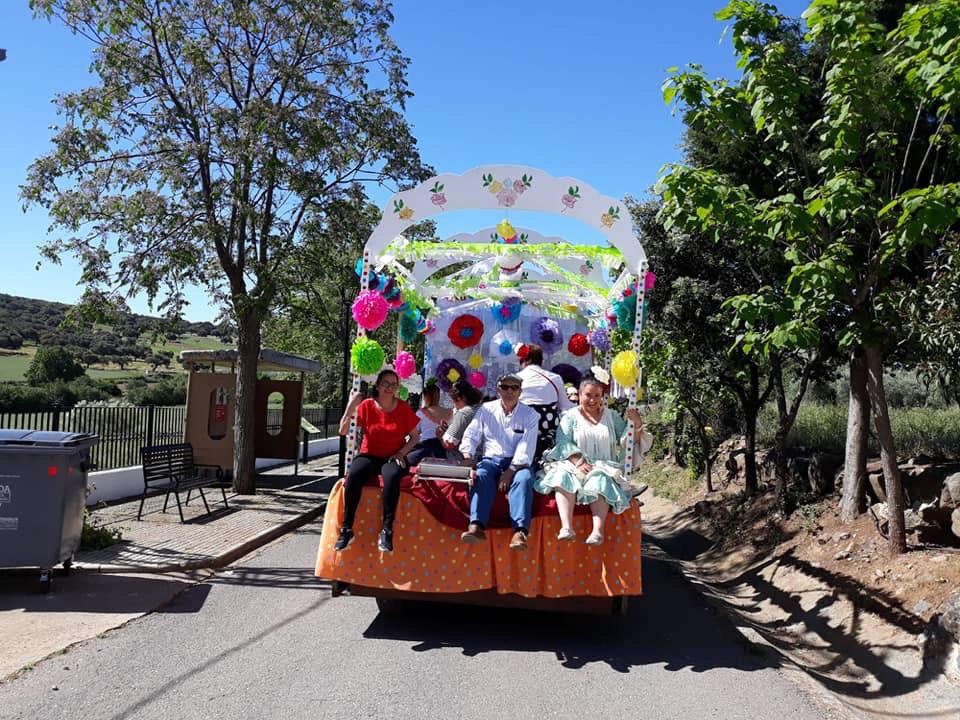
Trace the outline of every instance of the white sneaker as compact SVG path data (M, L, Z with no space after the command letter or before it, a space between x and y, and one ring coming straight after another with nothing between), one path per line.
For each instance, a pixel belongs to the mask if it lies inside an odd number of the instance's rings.
M562 541L571 541L576 539L576 535L575 531L570 528L562 528L559 532L557 536L557 540Z
M604 541L604 537L602 533L596 532L591 532L590 536L585 540L585 544L592 545L601 545Z

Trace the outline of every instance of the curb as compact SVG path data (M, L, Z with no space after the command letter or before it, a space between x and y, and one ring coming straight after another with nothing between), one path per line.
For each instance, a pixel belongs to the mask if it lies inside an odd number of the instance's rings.
M73 569L77 571L96 573L132 574L147 573L159 574L222 568L258 548L320 517L326 508L327 502L323 501L316 507L259 533L213 557L185 561L163 565L105 565L87 564L79 562L73 565Z

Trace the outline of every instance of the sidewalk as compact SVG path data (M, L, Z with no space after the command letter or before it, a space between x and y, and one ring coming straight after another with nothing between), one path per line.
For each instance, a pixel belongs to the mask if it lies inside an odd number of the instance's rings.
M213 513L205 516L202 501L192 499L185 515L187 522L181 525L175 504L162 514L163 497L148 499L141 522L136 519L139 499L96 510L93 516L107 527L121 528L122 541L97 552L78 553L71 574L55 571L51 593L39 594L37 570L5 570L0 572L0 682L39 661L165 606L179 592L210 575L211 570L228 564L251 551L321 516L330 489L336 480L337 455L320 458L300 467L298 476L293 475L293 464L263 472L258 477L258 493L253 496L238 496L227 493L229 508L225 511L219 491L206 493ZM312 568L313 556L304 560Z
M337 455L331 455L301 465L298 476L293 475L293 464L259 473L257 495L244 496L227 493L228 506L225 510L219 489L206 489L205 493L212 512L207 515L198 494L193 493L189 505L184 507L185 522L181 524L174 499L171 495L166 514L162 512L163 495L147 499L141 520L137 521L138 499L98 509L92 513L94 520L107 528L119 528L122 534L122 541L104 550L79 553L74 560L78 569L105 572L168 572L219 567L284 534L319 517L323 511L328 493L336 479Z

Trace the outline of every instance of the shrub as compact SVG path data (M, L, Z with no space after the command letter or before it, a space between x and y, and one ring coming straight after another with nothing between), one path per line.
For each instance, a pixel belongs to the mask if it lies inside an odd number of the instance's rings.
M128 387L126 398L128 402L138 405L173 406L186 404L186 375L180 375L167 378L158 383L151 385Z
M45 346L39 348L26 373L26 381L33 386L41 386L56 381L69 381L84 375L84 371L71 352L62 347L52 346Z
M66 383L61 381L40 387L9 384L0 384L0 411L7 412L30 412L45 411L53 409L68 409L74 406L78 400L77 393Z

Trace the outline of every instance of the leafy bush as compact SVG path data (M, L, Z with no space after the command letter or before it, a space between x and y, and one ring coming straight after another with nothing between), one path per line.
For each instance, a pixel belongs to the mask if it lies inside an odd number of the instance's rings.
M0 384L0 411L7 412L30 412L45 411L53 409L70 409L78 400L77 393L66 383L61 381L38 387L10 384Z
M151 385L146 384L142 386L138 384L132 387L128 387L126 398L128 402L138 405L173 406L186 404L186 375L178 375L163 380L158 383Z
M56 381L69 381L84 375L84 370L72 353L63 347L51 346L43 346L38 349L35 356L26 372L26 381L33 386L41 386Z

